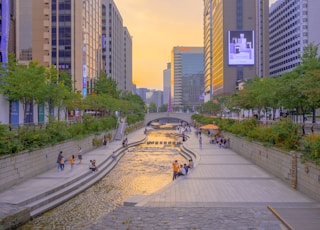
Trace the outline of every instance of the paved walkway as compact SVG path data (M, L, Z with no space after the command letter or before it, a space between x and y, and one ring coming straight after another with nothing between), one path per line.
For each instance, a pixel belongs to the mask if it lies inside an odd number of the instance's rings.
M62 203L76 195L92 185L98 180L102 178L113 168L116 163L111 157L114 150L120 156L116 158L119 159L121 155L122 145L122 141L112 141L107 147L103 146L83 154L83 159L81 164L78 164L78 160L76 160L73 170L68 162L67 162L63 171L59 171L56 167L33 178L28 179L23 183L16 185L5 191L0 193L0 230L6 229L8 226L8 219L14 219L12 225L10 221L9 222L10 228L16 225L15 222L23 222L26 218L30 218L29 212L32 218ZM129 144L143 140L146 137L142 130L138 130L128 135ZM89 170L90 160L95 158L99 172L94 173ZM25 210L27 206L31 210Z
M309 213L319 212L320 204L288 186L278 179L229 149L220 148L216 145L209 144L209 139L203 135L203 143L200 148L196 135L191 134L189 139L184 145L198 155L195 167L189 175L178 179L161 190L147 197L139 196L128 199L125 203L135 205L134 207L121 207L106 216L93 226L87 229L100 229L104 227L111 229L153 229L279 229L286 229L284 225L268 208L270 205L273 209L284 208L297 211L287 220L293 229L319 229L320 220ZM307 218L310 222L304 222L303 228L295 223L310 215L313 219ZM300 216L302 210L309 210L302 214L306 216Z
M220 148L215 145L209 144L209 139L203 135L203 143L200 147L197 138L193 133L184 145L189 149L196 153L195 167L188 176L178 178L169 185L157 192L149 196L137 196L130 198L125 202L127 206L123 206L108 214L96 223L92 224L88 229L198 229L285 229L283 225L267 207L270 206L276 210L281 210L284 217L287 210L310 210L301 216L301 212L293 214L286 219L291 225L298 226L292 220L304 219L312 209L318 211L320 207L319 203L307 197L301 193L289 187L276 178L229 149ZM84 155L83 165L76 165L71 172L70 165L66 165L65 171L59 172L55 168L12 188L0 194L0 216L12 212L12 205L21 204L60 185L66 181L75 181L83 173L88 171L89 159L95 159L98 163L105 161L113 151L119 148L121 141L114 141L106 148L101 147ZM129 143L145 138L142 128L128 135ZM320 223L318 218L313 218L308 223L304 223L303 229L319 229ZM296 226L292 229L302 229Z

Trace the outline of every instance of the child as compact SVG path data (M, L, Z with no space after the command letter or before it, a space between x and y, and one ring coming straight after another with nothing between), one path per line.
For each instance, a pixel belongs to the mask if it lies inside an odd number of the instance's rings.
M72 170L75 162L75 158L73 154L71 158L70 156L69 162L70 160L71 170Z
M61 166L61 170L64 170L64 166L65 160L64 156L61 157L61 163L60 161Z
M97 170L96 161L94 160L90 160L91 165L90 165L89 169L93 171L91 172L96 172Z

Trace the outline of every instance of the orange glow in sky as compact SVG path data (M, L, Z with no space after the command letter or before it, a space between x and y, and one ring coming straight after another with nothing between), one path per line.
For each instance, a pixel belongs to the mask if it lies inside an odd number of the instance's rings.
M132 37L133 47L133 82L139 88L143 87L145 88L163 90L163 70L167 68L167 63L171 61L171 51L174 46L203 46L203 0L114 0L115 3L123 19L123 25L127 27Z

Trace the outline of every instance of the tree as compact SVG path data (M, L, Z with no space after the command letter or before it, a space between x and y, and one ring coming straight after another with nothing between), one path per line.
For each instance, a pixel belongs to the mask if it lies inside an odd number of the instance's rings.
M94 88L94 92L97 94L104 94L112 96L114 98L115 98L119 99L120 93L117 89L117 83L112 78L107 76L106 73L102 72L101 73L98 79L95 83Z
M168 104L164 104L160 106L159 111L160 112L167 112L168 110Z
M157 107L155 103L153 102L152 101L149 105L149 112L153 113L151 112L157 112Z
M55 108L58 108L58 120L60 120L60 110L63 108L67 109L66 104L66 100L73 97L74 92L72 92L72 82L70 74L63 71L58 74L58 70L52 65L51 67L47 68L45 73L46 81L45 86L39 89L41 93L41 97L39 100L40 103L47 103L49 108L49 122L54 118L51 116ZM67 110L66 113L67 115Z
M296 67L295 71L299 72L299 76L305 79L299 79L302 87L302 91L308 94L304 95L308 98L307 101L309 104L312 111L313 116L312 121L314 124L316 121L316 116L315 112L319 105L319 97L317 93L319 84L318 83L318 79L317 75L319 75L320 65L320 58L318 52L319 44L310 43L310 44L304 47L302 56L300 56L301 60L301 66Z
M42 89L45 85L45 69L43 66L39 66L37 62L31 61L27 66L17 63L13 55L9 55L9 59L5 67L1 67L1 75L0 90L1 92L9 102L15 101L19 101L23 104L24 122L26 122L26 106L33 103L35 101L39 101L41 97L40 89Z
M221 112L221 105L220 105L218 100L213 100L215 101L209 101L205 103L204 102L203 108L204 112L209 114L212 115L216 115L220 110Z
M132 94L131 92L124 92L122 95L122 100L125 100L129 102L132 106L133 112L139 112L139 113L144 111L144 108L145 104L143 100L140 96L136 94Z
M303 84L300 84L305 87L302 90L306 98L307 103L310 107L312 111L312 123L316 123L316 116L315 112L318 107L319 107L320 103L320 70L316 69L315 70L311 70L306 72L305 76L303 78Z

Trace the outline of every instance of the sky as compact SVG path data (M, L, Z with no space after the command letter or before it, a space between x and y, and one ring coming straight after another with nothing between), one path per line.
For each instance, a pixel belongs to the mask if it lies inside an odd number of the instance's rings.
M114 0L115 3L123 19L123 25L128 28L129 32L132 37L133 43L133 71L133 83L139 88L145 88L163 90L163 73L171 59L171 52L174 46L203 46L203 0ZM270 5L277 0L269 0Z
M203 46L203 0L114 0L115 3L123 19L123 25L128 28L129 32L132 37L133 45L133 83L137 85L137 88L145 88L163 90L163 70L167 68L167 63L171 61L171 52L174 46Z

